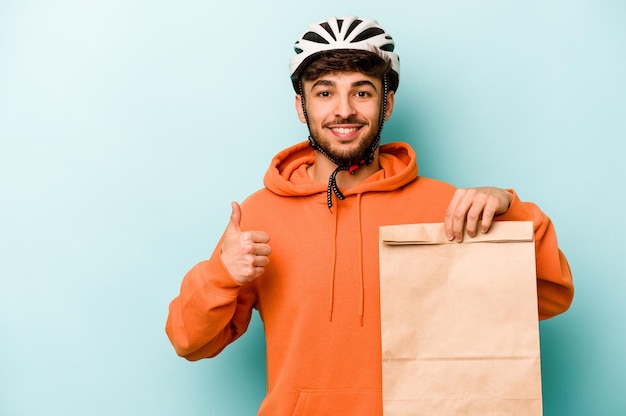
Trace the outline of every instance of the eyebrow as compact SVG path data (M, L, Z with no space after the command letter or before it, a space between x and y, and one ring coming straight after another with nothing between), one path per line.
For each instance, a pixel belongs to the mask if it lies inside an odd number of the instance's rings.
M314 83L311 87L311 90L319 86L326 86L335 87L336 85L334 81L324 79L320 79L315 82ZM376 92L377 90L376 86L370 81L368 80L361 80L352 83L350 87L368 86L372 87Z

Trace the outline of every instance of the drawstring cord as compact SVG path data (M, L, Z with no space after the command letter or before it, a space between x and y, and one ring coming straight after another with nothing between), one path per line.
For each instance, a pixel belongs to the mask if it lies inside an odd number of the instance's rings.
M333 317L334 303L335 276L336 276L337 250L337 243L338 221L338 216L336 213L334 216L333 243L333 254L331 266L330 294L329 305L329 322L332 322Z
M365 293L363 244L363 230L361 218L361 204L362 194L357 194L357 214L358 228L359 272L359 321L361 326L364 326L365 300ZM333 318L334 305L337 255L338 214L334 212L333 243L333 255L331 265L331 274L329 294L329 322L332 322Z
M361 215L361 200L362 194L357 194L357 213L358 225L359 239L358 237L359 245L359 266L360 288L359 311L360 325L363 326L364 320L364 303L365 297L364 278L363 255L363 237Z
M336 177L339 172L345 170L349 171L350 174L354 174L359 170L359 165L354 165L350 166L338 166L331 174L329 178L328 186L327 191L327 205L330 211L332 207L332 194L335 194L339 200L344 200L345 197L339 188L336 181Z

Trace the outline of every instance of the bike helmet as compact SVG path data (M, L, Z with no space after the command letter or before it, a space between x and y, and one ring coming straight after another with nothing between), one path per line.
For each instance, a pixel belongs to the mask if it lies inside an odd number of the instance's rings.
M315 56L322 51L343 49L347 50L354 49L378 52L391 63L391 70L389 74L389 88L394 91L397 89L399 81L400 64L398 55L394 52L395 44L391 36L373 19L363 19L352 16L341 18L332 17L324 21L311 24L306 32L295 42L294 49L296 53L290 60L290 73L294 88L299 94L299 78L302 72Z

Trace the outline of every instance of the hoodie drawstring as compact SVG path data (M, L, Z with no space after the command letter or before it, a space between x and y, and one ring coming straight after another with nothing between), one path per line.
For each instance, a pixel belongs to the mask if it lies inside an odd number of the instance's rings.
M333 254L331 266L330 295L329 310L329 321L332 322L332 318L334 306L334 291L336 270L337 256L337 244L338 222L338 218L337 209L333 214L334 218L333 243L332 250ZM329 198L332 199L332 195L329 195Z
M336 181L336 177L339 172L344 170L348 170L351 175L357 172L359 168L359 165L350 165L352 166L341 165L336 168L331 174L329 178L328 186L327 191L327 205L330 211L332 208L332 192L336 195L339 200L344 200L345 197L339 188Z
M358 244L359 256L359 312L359 321L362 327L364 323L364 312L365 290L363 256L363 235L361 213L361 204L362 194L358 193L357 198ZM329 299L329 321L332 322L333 317L335 290L337 255L338 216L337 210L331 211L334 217L333 238L333 243L332 250L333 254L331 266L330 290ZM328 198L332 198L331 194Z
M358 225L359 257L359 266L360 288L359 313L360 325L363 326L364 316L364 299L365 295L364 282L363 255L363 236L362 232L361 209L361 198L362 194L359 193L357 196L357 215Z

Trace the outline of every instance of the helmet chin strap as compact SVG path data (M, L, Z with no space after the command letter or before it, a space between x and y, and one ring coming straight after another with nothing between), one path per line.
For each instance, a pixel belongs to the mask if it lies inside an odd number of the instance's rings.
M345 197L338 187L336 180L337 174L341 171L347 170L351 174L355 174L359 169L361 165L369 165L373 162L376 149L380 146L380 137L385 119L385 115L387 106L388 84L387 74L382 79L383 87L383 92L379 122L379 126L377 134L375 138L365 154L363 159L357 164L348 165L339 163L336 159L330 156L315 140L310 133L308 140L310 146L321 153L328 159L338 167L330 174L327 191L327 205L330 211L332 207L332 194L334 193L340 201L345 199ZM309 132L311 132L308 115L306 111L302 82L300 79L299 84L299 89L303 114L305 118Z

